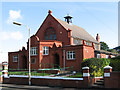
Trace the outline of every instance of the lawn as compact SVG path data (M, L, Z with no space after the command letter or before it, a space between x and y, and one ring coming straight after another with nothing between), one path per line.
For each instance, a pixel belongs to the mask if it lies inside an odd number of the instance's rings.
M79 78L83 77L83 74L81 72L78 72L74 75L68 76L66 77L73 78Z
M8 72L9 75L29 75L29 72ZM52 74L44 73L31 72L31 75L34 76L45 76L50 75Z

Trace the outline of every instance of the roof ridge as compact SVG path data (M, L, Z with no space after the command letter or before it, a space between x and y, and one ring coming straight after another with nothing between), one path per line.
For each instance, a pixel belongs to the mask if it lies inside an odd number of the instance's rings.
M85 29L81 27L74 24L71 24L71 25L67 23L67 22L57 18L55 18L59 21L60 20L70 26L72 26L72 25L85 30Z

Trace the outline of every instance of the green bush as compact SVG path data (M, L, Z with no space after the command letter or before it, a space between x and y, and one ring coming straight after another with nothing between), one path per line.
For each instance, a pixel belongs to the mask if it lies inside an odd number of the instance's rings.
M90 71L91 78L92 77L96 77L103 76L104 71L104 67L110 64L110 59L102 58L89 58L91 59L87 59L83 60L81 66L83 67L87 67L85 66L89 67Z
M113 69L111 70L116 71L120 71L120 56L114 58L112 58L110 62L110 67L111 65Z

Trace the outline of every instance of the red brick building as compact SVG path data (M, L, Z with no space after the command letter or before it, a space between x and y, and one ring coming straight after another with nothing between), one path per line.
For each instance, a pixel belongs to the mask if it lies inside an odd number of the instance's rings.
M52 14L52 11L49 10L48 15L38 30L35 35L31 36L31 68L34 69L46 68L59 67L63 68L65 67L69 67L73 66L73 70L80 71L81 69L81 63L83 59L90 58L94 58L95 54L94 55L94 50L100 50L99 35L97 34L96 40L87 32L82 28L75 25L71 24L71 16L67 16L63 18L65 18L65 21L63 21L54 17ZM29 53L28 42L27 44L27 49L26 51L24 47L21 51L15 52L9 52L9 68L12 69L23 69L28 68L28 58L29 56L28 51Z
M27 65L26 67L27 61L27 49L26 51L25 47L23 47L22 50L21 50L14 52L9 52L8 54L9 62L8 60L9 66L8 64L9 68L10 69L27 69Z

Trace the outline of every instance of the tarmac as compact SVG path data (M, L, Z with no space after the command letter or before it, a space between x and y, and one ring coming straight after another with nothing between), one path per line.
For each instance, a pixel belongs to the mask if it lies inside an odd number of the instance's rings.
M29 90L94 90L93 88L79 88L81 89L77 88L68 88L60 87L56 87L42 86L34 86L30 85L32 86L27 85L23 85L9 84L4 84L0 83L0 87L7 88L11 88L11 90L15 89L14 90L20 89ZM100 90L98 89L94 89L96 90ZM102 90L103 90L103 89L102 88Z

